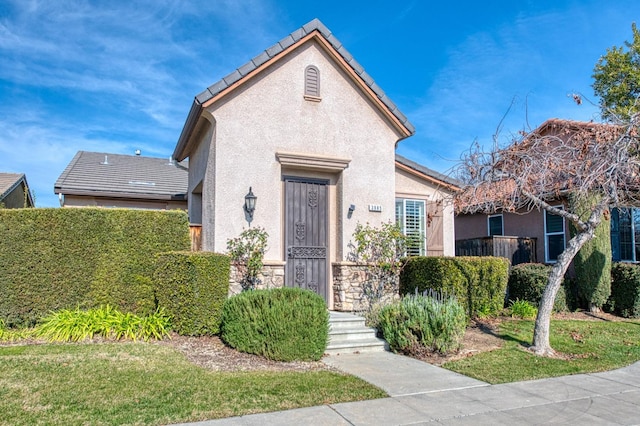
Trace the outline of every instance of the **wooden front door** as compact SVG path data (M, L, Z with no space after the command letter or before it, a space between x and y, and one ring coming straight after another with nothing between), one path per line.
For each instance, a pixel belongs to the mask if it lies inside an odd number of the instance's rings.
M285 234L286 260L285 285L289 287L297 287L314 291L328 301L327 245L328 237L328 189L326 181L291 178L285 178Z

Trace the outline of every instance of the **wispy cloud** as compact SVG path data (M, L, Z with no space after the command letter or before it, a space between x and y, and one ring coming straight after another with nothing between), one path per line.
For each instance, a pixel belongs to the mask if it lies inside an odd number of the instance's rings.
M529 130L551 117L585 120L592 119L597 109L591 104L578 108L567 94L575 91L590 92L592 66L597 59L597 46L585 48L585 39L593 40L590 27L599 17L581 8L571 8L552 12L521 14L516 20L502 24L499 28L473 33L449 52L446 66L439 71L416 108L406 113L419 130L419 135L402 143L399 150L434 168L446 171L475 140L484 144L492 142L492 137L500 130L499 136L503 142L512 138L521 130Z
M58 203L53 194L53 183L78 149L130 154L139 147L148 155L170 155L194 96L278 39L282 34L274 23L273 10L268 1L253 0L238 2L229 0L185 2L178 0L166 0L119 2L17 0L4 4L0 24L0 79L0 103L0 153L3 157L3 171L27 172L27 179L38 194L38 206L54 206Z

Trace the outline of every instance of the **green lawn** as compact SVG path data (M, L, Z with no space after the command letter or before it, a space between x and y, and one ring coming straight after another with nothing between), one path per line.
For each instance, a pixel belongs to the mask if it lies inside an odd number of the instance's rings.
M505 341L504 346L500 349L444 364L445 368L491 383L501 383L581 373L605 371L625 366L640 360L640 322L610 322L553 320L551 324L551 346L569 359L557 359L538 357L523 349L532 341L534 321L522 320L520 321L505 321L500 326L500 335Z
M112 425L132 424L151 425L193 421L348 401L378 398L386 396L384 392L354 377L327 371L299 372L260 372L224 373L208 371L189 363L182 354L168 347L142 343L52 344L10 346L0 347L0 425L71 424Z

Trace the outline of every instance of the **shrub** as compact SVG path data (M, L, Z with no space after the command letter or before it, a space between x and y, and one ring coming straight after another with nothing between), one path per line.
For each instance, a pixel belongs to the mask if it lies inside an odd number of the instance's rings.
M180 334L193 336L219 334L223 304L228 295L229 286L230 260L228 256L209 252L170 252L157 255L157 266L154 277L155 291L159 307L163 308L172 318L173 330Z
M407 296L381 309L379 322L383 335L391 350L408 354L417 354L427 351L445 354L459 349L466 328L466 317L464 308L453 297L440 301L432 297L414 296Z
M541 264L527 263L517 265L511 268L509 275L508 286L508 302L513 302L517 300L526 301L536 306L538 306L548 282L548 277L552 266ZM554 304L554 311L558 312L567 311L567 296L563 285L557 292Z
M466 310L470 317L474 317L480 314L496 314L503 308L508 276L509 262L505 258L491 257L415 257L408 259L400 275L400 294L422 293L429 288L445 294L453 295Z
M596 227L593 238L585 243L575 257L573 261L577 291L580 302L592 311L599 310L607 301L611 293L611 275L612 255L611 244L610 221L604 220ZM599 200L599 195L582 195L572 194L569 198L572 208L583 220L587 219L592 210L591 206L596 204ZM570 230L573 237L576 232L575 227L571 223Z
M258 290L240 293L229 298L224 305L221 338L232 347L243 352L261 355L273 360L283 361L304 360L319 360L324 353L328 339L329 315L323 298L313 292L296 288L280 288L268 290Z
M267 245L268 234L262 227L256 227L243 230L239 237L227 240L227 248L230 258L241 277L241 285L243 290L254 290L260 282L258 276L261 272L263 267L263 260Z
M152 314L142 317L129 313L123 313L109 306L84 311L78 308L74 310L65 309L52 313L43 319L34 331L34 336L45 338L53 342L60 342L79 341L100 336L105 338L126 339L136 340L140 339L147 340L151 338L160 339L167 335L170 329L170 318L160 310Z
M3 296L0 300L0 316L9 327L30 326L53 310L95 307L108 304L122 311L145 315L155 311L155 302L150 279L155 267L155 253L175 250L187 250L190 246L187 214L180 211L150 211L119 209L82 208L78 209L0 209L0 290Z
M611 295L609 300L609 304L615 313L624 317L640 318L640 266L631 264L617 263L612 266L612 274Z
M536 318L538 309L532 304L529 301L516 299L516 300L511 302L510 305L511 316L520 318L525 319Z
M398 278L403 265L401 258L404 254L408 238L402 232L398 225L390 221L382 223L380 227L373 227L368 224L364 225L358 223L353 234L354 243L350 243L350 259L364 266L366 275L365 279L362 285L363 297L367 309L371 310L373 306L388 296L396 296L398 292Z

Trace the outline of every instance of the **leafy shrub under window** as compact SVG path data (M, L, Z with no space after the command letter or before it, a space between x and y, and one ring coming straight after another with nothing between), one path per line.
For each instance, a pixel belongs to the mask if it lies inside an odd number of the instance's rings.
M532 263L518 264L510 269L508 287L508 304L519 300L528 302L535 306L538 306L548 282L548 277L552 267L548 265ZM563 285L558 290L554 304L553 310L556 312L563 312L568 310L567 301L567 296Z
M313 292L296 288L276 288L278 289L248 291L233 296L226 300L223 308L221 337L230 346L243 352L261 355L273 360L284 361L303 360L307 361L320 359L324 353L328 341L329 315L323 298Z
M464 308L452 297L440 301L432 297L416 296L405 296L400 300L384 307L380 312L379 327L391 350L408 354L418 354L426 352L436 352L444 354L458 350L463 339L467 322Z

